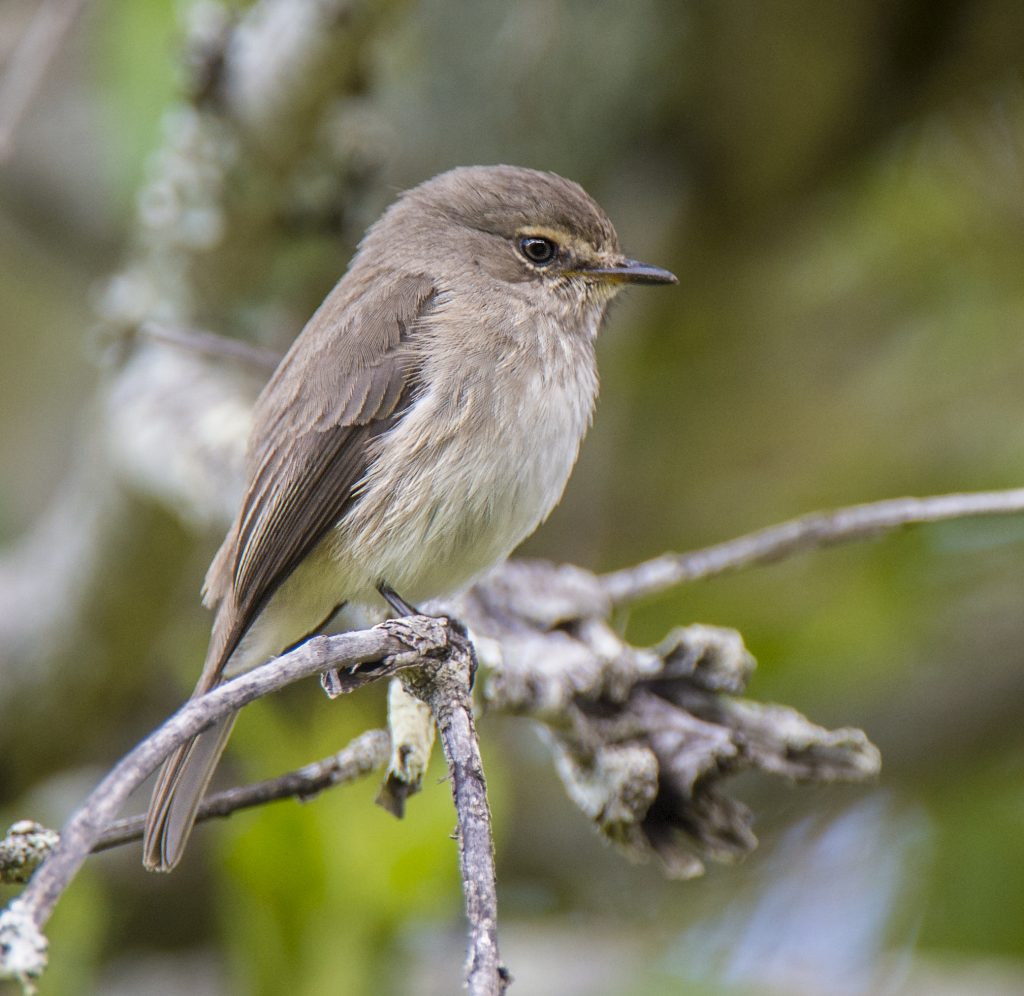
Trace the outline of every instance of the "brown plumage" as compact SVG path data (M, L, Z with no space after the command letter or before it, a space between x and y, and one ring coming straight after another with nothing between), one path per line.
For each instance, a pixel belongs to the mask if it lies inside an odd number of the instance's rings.
M366 235L350 267L296 340L257 401L247 458L247 489L238 515L208 572L204 598L217 615L196 695L286 649L327 622L341 602L374 603L380 584L414 601L460 588L508 553L545 518L560 496L591 414L597 385L592 344L608 301L625 282L672 282L671 274L622 258L610 220L578 185L549 173L506 167L468 167L443 174L404 194ZM143 860L150 869L168 870L178 862L192 827L196 809L233 725L231 716L171 754L161 771L148 814ZM553 245L558 255L540 264L525 255L524 238Z

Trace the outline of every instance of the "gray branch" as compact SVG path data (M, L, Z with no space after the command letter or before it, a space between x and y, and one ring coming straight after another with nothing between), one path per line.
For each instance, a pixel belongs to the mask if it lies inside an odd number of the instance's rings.
M954 519L1024 513L1024 488L997 491L948 494L923 498L905 497L846 507L828 512L816 512L693 552L681 554L667 553L638 565L605 575L601 580L603 590L611 603L622 604L686 583L704 579L748 567L776 561L813 549L872 538L903 527Z
M449 770L452 793L457 815L460 868L470 932L466 972L467 988L471 996L502 996L512 978L500 959L497 930L497 896L493 833L484 772L473 715L470 688L478 664L470 640L453 636L451 654L444 665L404 672L400 678L406 690L428 704L433 713Z
M880 767L880 754L859 729L825 730L788 707L755 702L741 697L756 664L736 631L701 625L676 629L654 648L632 647L607 621L611 606L599 578L578 568L539 561L513 561L505 565L446 609L469 623L483 661L482 693L488 710L534 718L553 747L556 766L569 796L608 841L633 860L657 859L670 877L685 878L702 873L705 860L728 861L756 847L749 811L722 791L729 777L746 770L812 783L858 782L875 777Z
M142 337L174 346L179 349L209 357L217 357L237 362L269 377L281 359L281 355L272 350L253 345L247 342L203 330L171 326L148 320L140 325L136 333Z
M215 793L204 799L197 814L197 822L227 817L238 811L285 799L308 801L327 789L352 782L384 766L389 761L390 739L386 730L370 730L357 737L342 750L333 755L277 777ZM145 815L138 815L114 821L105 830L92 849L94 853L143 839ZM0 850L0 880L4 872L2 852Z
M339 670L338 681L345 692L448 652L448 620L428 618L420 620L415 648L405 640L408 621L401 627L389 621L367 631L315 637L288 654L220 686L200 698L191 700L118 762L61 829L60 840L30 880L25 892L0 915L0 976L33 977L45 968L45 946L42 930L61 895L120 810L126 799L173 749L220 718L259 698L305 677L332 669ZM24 951L41 951L43 960L30 971L25 968Z
M215 793L204 799L197 814L197 822L227 817L238 811L285 799L310 800L326 789L354 781L387 764L390 748L390 738L386 730L370 730L357 737L342 750L328 757L277 777ZM25 883L61 841L59 833L29 820L23 820L11 826L0 843L0 884ZM145 814L114 820L96 841L90 853L96 853L143 839L145 825Z
M878 773L879 754L859 730L826 731L788 708L740 699L755 663L734 631L696 625L675 631L654 648L631 647L606 621L611 606L598 577L574 567L521 561L508 563L461 598L428 607L431 612L462 615L482 653L480 689L488 710L533 717L550 741L567 794L610 842L633 859L657 858L671 877L698 875L705 860L729 860L756 847L748 811L723 791L727 778L745 769L809 782L862 781ZM0 918L0 935L14 939L0 950L10 972L32 951L46 951L41 929L60 893L111 824L125 798L174 746L226 713L305 675L385 660L373 669L339 671L331 687L338 694L402 669L404 685L432 708L449 765L459 824L460 859L470 930L468 974L472 993L501 993L509 982L498 953L493 843L482 767L469 700L470 646L440 618L424 616L385 623L370 631L315 638L293 652L190 703L120 762L67 824L56 847L23 894Z

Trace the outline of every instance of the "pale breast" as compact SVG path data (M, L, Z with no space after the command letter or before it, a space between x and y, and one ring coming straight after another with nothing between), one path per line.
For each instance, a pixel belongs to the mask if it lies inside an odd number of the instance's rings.
M591 417L598 385L591 342L578 338L568 340L554 327L542 330L530 345L531 353L506 351L499 362L488 366L467 356L435 375L407 415L380 440L378 453L361 487L359 500L337 529L331 545L343 574L371 586L383 580L411 602L457 590L507 555L546 518L561 497Z

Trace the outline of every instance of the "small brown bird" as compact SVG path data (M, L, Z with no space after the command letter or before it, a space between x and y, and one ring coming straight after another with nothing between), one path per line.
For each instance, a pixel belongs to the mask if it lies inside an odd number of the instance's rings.
M240 510L207 574L203 601L217 612L196 696L282 652L323 628L343 604L377 604L382 596L400 614L413 602L460 590L507 555L547 517L560 498L592 415L598 385L593 344L609 301L626 283L675 284L672 273L622 256L612 222L580 186L555 174L506 166L454 168L401 195L365 236L348 270L301 332L258 399L247 454L247 487ZM202 797L234 723L232 715L175 751L164 764L150 804L144 846L146 868L169 871L180 859Z

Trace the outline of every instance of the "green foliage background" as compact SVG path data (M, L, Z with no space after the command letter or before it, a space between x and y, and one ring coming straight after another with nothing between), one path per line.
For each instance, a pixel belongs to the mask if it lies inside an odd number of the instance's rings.
M601 341L602 402L564 504L527 547L528 553L610 570L669 549L693 548L814 509L894 496L1017 486L1024 475L1024 78L1024 7L1007 0L815 3L810 0L458 2L398 5L371 58L375 69L355 107L385 165L343 231L286 239L248 291L252 309L281 308L279 346L342 270L358 231L397 190L459 162L511 162L556 170L583 182L614 218L626 248L680 274L680 288L624 300ZM742 792L759 813L760 852L695 883L663 883L656 869L630 867L598 843L561 793L539 740L524 724L484 720L485 754L496 813L505 952L524 994L1015 992L1024 990L1024 616L1021 611L1024 522L1010 519L943 525L790 561L652 599L627 620L636 641L656 641L673 625L696 620L739 628L761 664L751 693L792 704L824 724L861 726L884 751L884 776L874 789L795 790L751 782ZM52 926L53 967L42 993L452 993L458 988L462 935L448 788L432 780L400 824L372 805L372 783L244 815L200 833L186 866L169 879L146 877L128 851L95 860L68 894ZM125 258L138 186L177 88L178 12L168 0L103 0L90 6L23 125L16 156L0 170L0 540L26 530L83 447L81 427L100 377L90 333L95 286ZM208 630L195 593L218 536L197 537L140 497L124 532L124 560L75 651L0 727L0 816L59 823L101 771L170 710L190 685ZM379 696L329 705L312 689L298 689L246 715L232 747L229 778L267 776L337 749L349 736L382 720ZM30 4L0 8L0 52L11 50ZM232 332L247 326L243 313L221 316Z

